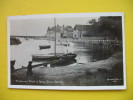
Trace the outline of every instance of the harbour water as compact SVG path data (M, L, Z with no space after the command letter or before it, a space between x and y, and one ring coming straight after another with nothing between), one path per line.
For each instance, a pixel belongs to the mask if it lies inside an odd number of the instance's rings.
M21 42L21 44L17 45L11 45L10 52L11 56L11 60L16 60L15 67L14 65L15 69L23 68L21 67L25 67L29 64L27 63L32 60L32 55L37 54L46 54L46 55L50 53L54 53L55 51L55 42L53 41L46 40L32 39L19 38ZM69 46L65 46L61 41L57 41L56 44L57 42L56 49L56 53L73 53L77 54L77 57L75 58L77 63L87 63L96 61L105 59L112 55L113 52L105 52L104 50L100 50L99 52L99 50L95 51L94 50L92 51L88 49L90 48L86 46L81 43L82 44L77 43L69 42ZM40 49L39 46L41 45L49 45L52 47L45 49Z

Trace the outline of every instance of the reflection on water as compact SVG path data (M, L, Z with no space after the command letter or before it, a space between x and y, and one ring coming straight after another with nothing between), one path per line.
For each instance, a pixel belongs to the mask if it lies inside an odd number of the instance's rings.
M16 68L22 68L22 66L27 66L28 62L32 60L32 55L35 54L45 54L54 53L55 48L54 43L54 41L50 41L50 42L46 40L40 40L28 39L28 40L20 38L20 39L22 43L19 45L11 45L11 60L16 60L15 67ZM56 48L57 53L73 53L77 54L76 61L76 62L81 63L87 63L91 62L105 59L112 55L113 52L110 50L109 49L107 50L102 49L94 50L89 49L89 46L83 45L85 44L73 43L71 42L69 46L68 47L63 45L59 42L56 43L59 45L56 45L57 50ZM51 45L51 47L47 49L44 49L40 50L39 47L41 45Z

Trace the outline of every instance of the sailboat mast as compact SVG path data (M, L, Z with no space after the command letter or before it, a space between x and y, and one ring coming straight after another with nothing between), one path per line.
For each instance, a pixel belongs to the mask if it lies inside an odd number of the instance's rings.
M54 18L55 30L55 57L56 55L56 19Z
M67 33L67 54L68 52L68 31Z

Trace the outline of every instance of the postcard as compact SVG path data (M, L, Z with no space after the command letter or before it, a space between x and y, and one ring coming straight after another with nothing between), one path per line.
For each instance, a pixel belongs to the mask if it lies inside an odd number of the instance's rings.
M29 89L38 89L61 90L115 90L126 89L126 84L125 51L124 26L124 13L120 12L115 12L113 13L77 13L55 14L29 15L17 16L9 16L7 20L8 42L8 88Z

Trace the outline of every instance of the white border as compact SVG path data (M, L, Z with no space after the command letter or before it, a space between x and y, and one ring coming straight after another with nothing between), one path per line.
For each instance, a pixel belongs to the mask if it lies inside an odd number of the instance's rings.
M8 52L8 88L12 88L25 89L38 89L55 90L121 90L126 89L126 70L125 65L126 67L125 48L125 42L124 25L124 13L122 12L108 12L104 13L72 13L56 14L48 14L34 15L30 15L14 16L8 16L7 21L7 29L8 35L7 33L8 46L7 44ZM98 17L101 16L122 16L122 30L123 46L123 67L124 75L123 73L124 77L124 85L120 86L37 86L21 85L11 85L10 66L10 20L25 19L29 19L33 18L31 19L46 18L60 18L64 17L62 18L73 17Z

